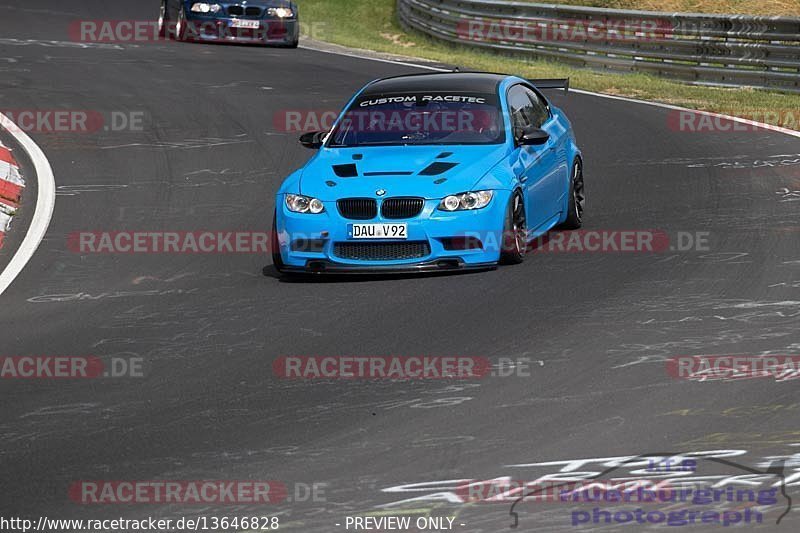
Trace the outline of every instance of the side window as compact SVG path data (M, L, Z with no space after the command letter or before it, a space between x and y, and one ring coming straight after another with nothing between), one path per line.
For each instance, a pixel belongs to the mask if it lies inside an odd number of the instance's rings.
M526 127L536 124L537 120L537 112L532 101L528 95L529 90L521 85L515 85L508 91L508 103L514 138L519 138Z
M535 118L533 123L536 127L540 127L550 119L550 115L546 101L536 93L536 92L526 88L526 92L532 103L534 110L534 114Z

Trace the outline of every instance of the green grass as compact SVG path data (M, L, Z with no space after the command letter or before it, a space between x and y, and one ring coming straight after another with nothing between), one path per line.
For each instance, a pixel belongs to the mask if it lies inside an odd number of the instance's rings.
M653 11L686 12L724 14L767 15L796 16L800 15L800 0L557 0L534 0L544 3L556 3L618 9L637 9Z
M767 110L780 110L779 119L769 122L795 129L800 129L797 123L800 115L800 96L758 90L713 88L687 85L644 74L610 74L575 68L553 62L501 55L464 46L437 41L417 32L409 33L400 28L395 15L395 0L298 0L304 27L309 28L314 38L346 46L423 58L477 70L511 73L529 78L570 77L573 87L606 94L632 97L703 110L749 117L754 116L761 117Z

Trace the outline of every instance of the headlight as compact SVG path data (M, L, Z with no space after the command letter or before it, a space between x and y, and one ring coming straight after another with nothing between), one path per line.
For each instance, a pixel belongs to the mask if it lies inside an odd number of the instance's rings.
M481 209L487 206L493 198L493 191L475 191L445 197L439 205L439 209L445 211L472 210Z
M324 204L318 199L300 195L286 194L286 205L290 211L298 213L305 213L318 214L324 212Z
M218 12L223 8L218 4L200 3L196 3L191 6L191 11L197 13L216 13Z
M267 11L270 16L275 16L279 18L292 18L294 14L291 8L279 7L277 8L269 8Z

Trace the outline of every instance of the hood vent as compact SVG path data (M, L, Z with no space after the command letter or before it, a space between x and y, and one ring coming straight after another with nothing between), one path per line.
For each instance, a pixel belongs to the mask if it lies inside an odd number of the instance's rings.
M387 171L383 172L367 172L363 175L367 177L386 176L410 175L414 172L403 171Z
M347 178L358 177L358 172L356 164L342 164L340 165L335 165L332 167L334 172L338 177L343 178Z
M435 162L430 165L419 173L419 175L424 176L436 176L444 173L458 165L458 163L440 162Z

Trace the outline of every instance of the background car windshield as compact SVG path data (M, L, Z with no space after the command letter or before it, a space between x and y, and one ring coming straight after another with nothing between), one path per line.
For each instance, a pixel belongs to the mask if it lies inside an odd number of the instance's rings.
M505 141L505 136L502 117L497 96L490 94L449 93L401 93L364 96L351 105L331 135L328 147L349 147L379 145L481 144L497 144Z

